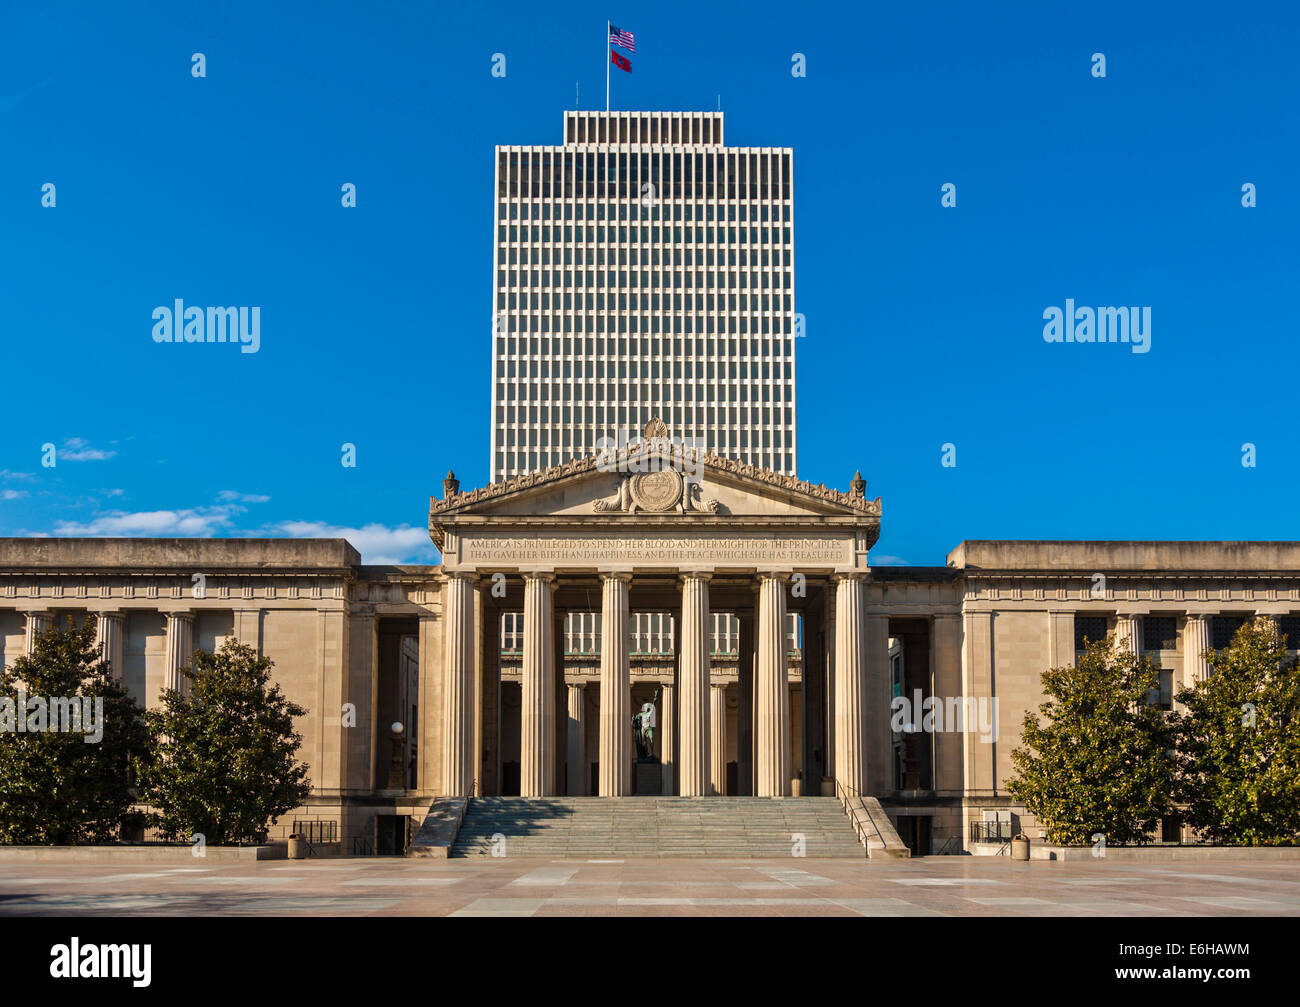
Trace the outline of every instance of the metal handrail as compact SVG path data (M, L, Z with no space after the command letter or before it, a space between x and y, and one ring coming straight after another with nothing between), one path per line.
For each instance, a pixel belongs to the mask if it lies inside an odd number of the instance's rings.
M986 843L995 842L1001 844L1009 844L1012 838L1012 823L1008 821L970 821L969 826L969 837L971 843Z
M866 833L866 827L859 817L857 810L850 805L850 793L860 799L862 795L856 789L842 783L837 777L835 781L837 795L846 813L850 817L851 823L856 833L863 844L864 856L868 856ZM874 824L870 830L875 831Z

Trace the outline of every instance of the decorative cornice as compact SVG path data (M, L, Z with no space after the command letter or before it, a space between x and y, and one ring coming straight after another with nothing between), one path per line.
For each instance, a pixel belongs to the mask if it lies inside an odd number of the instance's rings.
M487 501L499 499L525 490L542 487L593 471L645 471L634 466L653 454L672 462L703 464L705 470L734 476L837 505L870 517L881 517L881 497L871 500L837 490L733 459L711 454L701 454L685 446L660 439L656 439L622 448L614 452L572 459L560 465L526 473L470 491L449 496L441 500L431 498L430 515L455 513Z

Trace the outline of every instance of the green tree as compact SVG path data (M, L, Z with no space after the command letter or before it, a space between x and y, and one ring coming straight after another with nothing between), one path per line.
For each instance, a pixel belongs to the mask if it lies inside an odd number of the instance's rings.
M95 625L89 620L79 627L70 617L64 626L55 623L35 637L32 655L19 657L12 666L0 670L0 841L5 843L62 845L111 842L120 839L122 826L132 819L134 768L150 759L152 742L142 717L143 711L113 677L97 646ZM74 705L80 707L80 724L70 716ZM19 720L25 721L23 731L17 730Z
M1262 618L1242 626L1229 647L1205 655L1212 669L1209 677L1177 693L1184 710L1173 718L1180 775L1178 798L1187 805L1185 820L1212 841L1225 844L1290 845L1300 837L1300 664L1287 656L1286 645L1272 620Z
M1008 784L1008 791L1042 823L1049 843L1087 846L1099 832L1107 844L1120 845L1143 840L1169 812L1174 786L1170 733L1163 713L1149 698L1158 687L1158 669L1128 650L1118 651L1114 640L1090 641L1075 665L1046 670L1041 683L1048 700L1038 708L1045 721L1031 710L1024 715L1020 747L1010 754L1017 775Z
M187 840L196 832L212 845L253 841L275 818L302 804L310 793L307 767L295 759L302 740L292 721L307 710L287 699L271 678L273 663L246 645L230 639L216 654L196 649L185 673L192 683L188 693L164 689L160 709L146 713L147 722L158 737L157 759L141 776L141 794L155 809L155 821L165 839Z

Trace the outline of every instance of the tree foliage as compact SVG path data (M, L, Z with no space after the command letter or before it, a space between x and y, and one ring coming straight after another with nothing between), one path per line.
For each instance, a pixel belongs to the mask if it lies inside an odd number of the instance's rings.
M0 804L0 841L15 844L78 844L111 842L120 838L122 828L132 817L134 769L147 764L153 747L140 707L126 692L98 651L95 626L90 620L79 626L71 618L64 624L55 623L35 637L32 654L19 657L12 666L0 669ZM47 716L40 730L18 730L15 716L20 698L25 708L20 716L26 721L34 698L49 711L57 704L67 710L66 700L90 698L92 709L102 701L102 712L94 731L102 727L102 738L93 741L92 722L83 718L80 730L43 730L53 724Z
M1124 844L1143 839L1170 810L1174 769L1169 731L1163 711L1149 701L1149 694L1158 688L1158 670L1146 659L1118 649L1113 639L1090 642L1075 665L1050 669L1042 674L1042 687L1048 701L1024 715L1020 747L1010 756L1017 775L1007 783L1009 792L1040 820L1049 842L1066 845L1089 845L1097 833L1105 837L1106 844Z
M292 721L307 711L287 698L270 680L273 663L246 645L230 639L216 654L197 649L186 672L192 684L188 692L164 690L160 709L146 713L147 722L159 739L157 759L141 779L142 795L155 808L155 820L164 838L188 840L196 832L209 844L251 842L267 829L271 820L302 804L310 793L307 767L295 759L302 740Z
M1261 845L1293 844L1300 835L1300 664L1288 657L1285 644L1272 620L1262 618L1242 626L1229 647L1205 654L1211 668L1210 677L1178 692L1177 700L1184 710L1172 717L1179 774L1178 799L1187 806L1185 820L1214 843Z

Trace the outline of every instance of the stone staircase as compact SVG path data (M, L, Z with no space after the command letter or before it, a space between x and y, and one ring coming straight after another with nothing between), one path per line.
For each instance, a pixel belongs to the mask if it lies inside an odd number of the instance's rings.
M505 856L570 858L641 857L791 858L796 833L803 835L805 857L865 859L866 851L836 798L810 797L779 799L743 797L682 798L678 797L572 798L483 797L471 800L451 853L452 857L491 856L494 835L503 835Z

